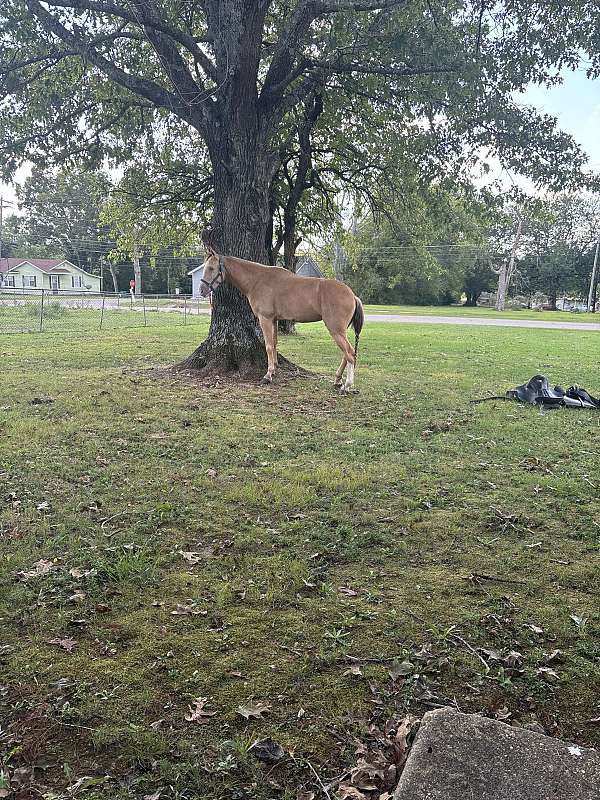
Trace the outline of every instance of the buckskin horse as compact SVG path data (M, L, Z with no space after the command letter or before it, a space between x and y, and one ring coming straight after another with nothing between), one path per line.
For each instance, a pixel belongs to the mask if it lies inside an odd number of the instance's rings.
M334 280L299 276L285 269L261 264L230 256L221 255L209 246L203 268L201 283L201 295L206 297L224 282L230 283L246 296L263 332L268 364L268 368L262 382L271 384L277 365L277 323L279 319L307 322L323 321L332 337L342 352L342 360L335 376L335 383L345 395L353 389L358 342L364 321L364 313L361 301L346 284ZM351 324L355 332L355 348L348 341L346 330ZM346 366L347 370L345 383L341 383Z

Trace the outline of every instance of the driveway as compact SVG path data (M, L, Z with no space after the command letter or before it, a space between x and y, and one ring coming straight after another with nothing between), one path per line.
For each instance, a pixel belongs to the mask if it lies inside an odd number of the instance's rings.
M586 323L540 320L481 317L435 316L404 314L365 314L366 321L381 322L423 324L443 324L477 326L490 326L524 328L559 329L565 330L600 331L600 323Z

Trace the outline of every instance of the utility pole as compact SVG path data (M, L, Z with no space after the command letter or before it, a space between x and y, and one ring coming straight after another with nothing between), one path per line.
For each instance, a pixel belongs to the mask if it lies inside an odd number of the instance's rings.
M587 304L587 311L594 313L596 309L596 289L597 279L598 261L600 246L600 235L599 235L596 243L594 259Z
M2 250L3 240L3 216L4 208L12 207L13 204L5 200L3 196L0 196L0 262L3 256ZM0 272L0 287L4 283L3 273Z

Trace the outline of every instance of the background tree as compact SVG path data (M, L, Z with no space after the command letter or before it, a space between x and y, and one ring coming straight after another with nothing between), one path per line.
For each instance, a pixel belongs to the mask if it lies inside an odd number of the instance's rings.
M542 82L553 77L555 67L578 64L584 50L596 69L595 2L561 2L549 15L547 2L513 0L485 6L480 2L424 3L419 0L300 0L296 3L230 0L178 3L168 0L134 0L124 6L101 0L6 0L0 13L2 94L11 100L0 107L1 144L7 174L25 157L39 161L50 156L59 162L70 159L98 165L104 157L127 161L143 142L179 125L210 162L214 210L213 229L220 249L246 257L266 261L268 232L272 223L272 185L282 165L280 156L294 108L317 91L340 112L337 126L351 143L355 132L344 115L356 97L387 109L398 129L417 124L460 130L466 143L488 148L510 166L557 185L580 170L585 159L569 138L556 132L554 120L518 106L511 98L531 80ZM238 369L264 363L261 334L245 300L228 285L218 290L208 338L189 361L189 366Z
M170 290L171 277L169 264L174 256L197 254L199 244L198 231L199 224L194 204L181 198L173 203L172 188L163 186L164 176L149 176L141 166L131 166L103 205L100 216L105 227L105 236L112 241L109 258L110 264L118 262L125 254L133 263L136 294L143 294L145 281L142 277L142 263L145 258L147 268L151 263L154 268L161 255L167 271L167 291ZM116 291L116 277L113 273Z
M556 310L556 303L559 296L570 293L585 297L593 262L592 252L600 227L600 203L597 198L587 195L560 194L536 202L535 209L530 216L528 234L521 248L521 258L518 264L520 284L527 287L529 293L539 292L547 296L551 309Z
M96 274L100 272L100 260L108 249L100 240L105 230L100 220L99 209L109 195L112 185L107 173L63 168L54 171L34 167L31 174L17 190L20 217L14 217L12 224L20 256L64 257L84 270ZM8 228L7 237L12 232Z

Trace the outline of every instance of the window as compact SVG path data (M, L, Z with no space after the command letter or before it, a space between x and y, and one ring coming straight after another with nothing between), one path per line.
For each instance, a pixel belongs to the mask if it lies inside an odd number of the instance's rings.
M23 287L26 288L35 288L36 284L36 277L34 276L29 276L25 275L24 277L23 275Z
M80 276L72 276L72 287L75 288L82 288L83 286L82 277Z
M4 281L2 285L6 287L13 288L15 287L15 276L13 275L4 275Z

